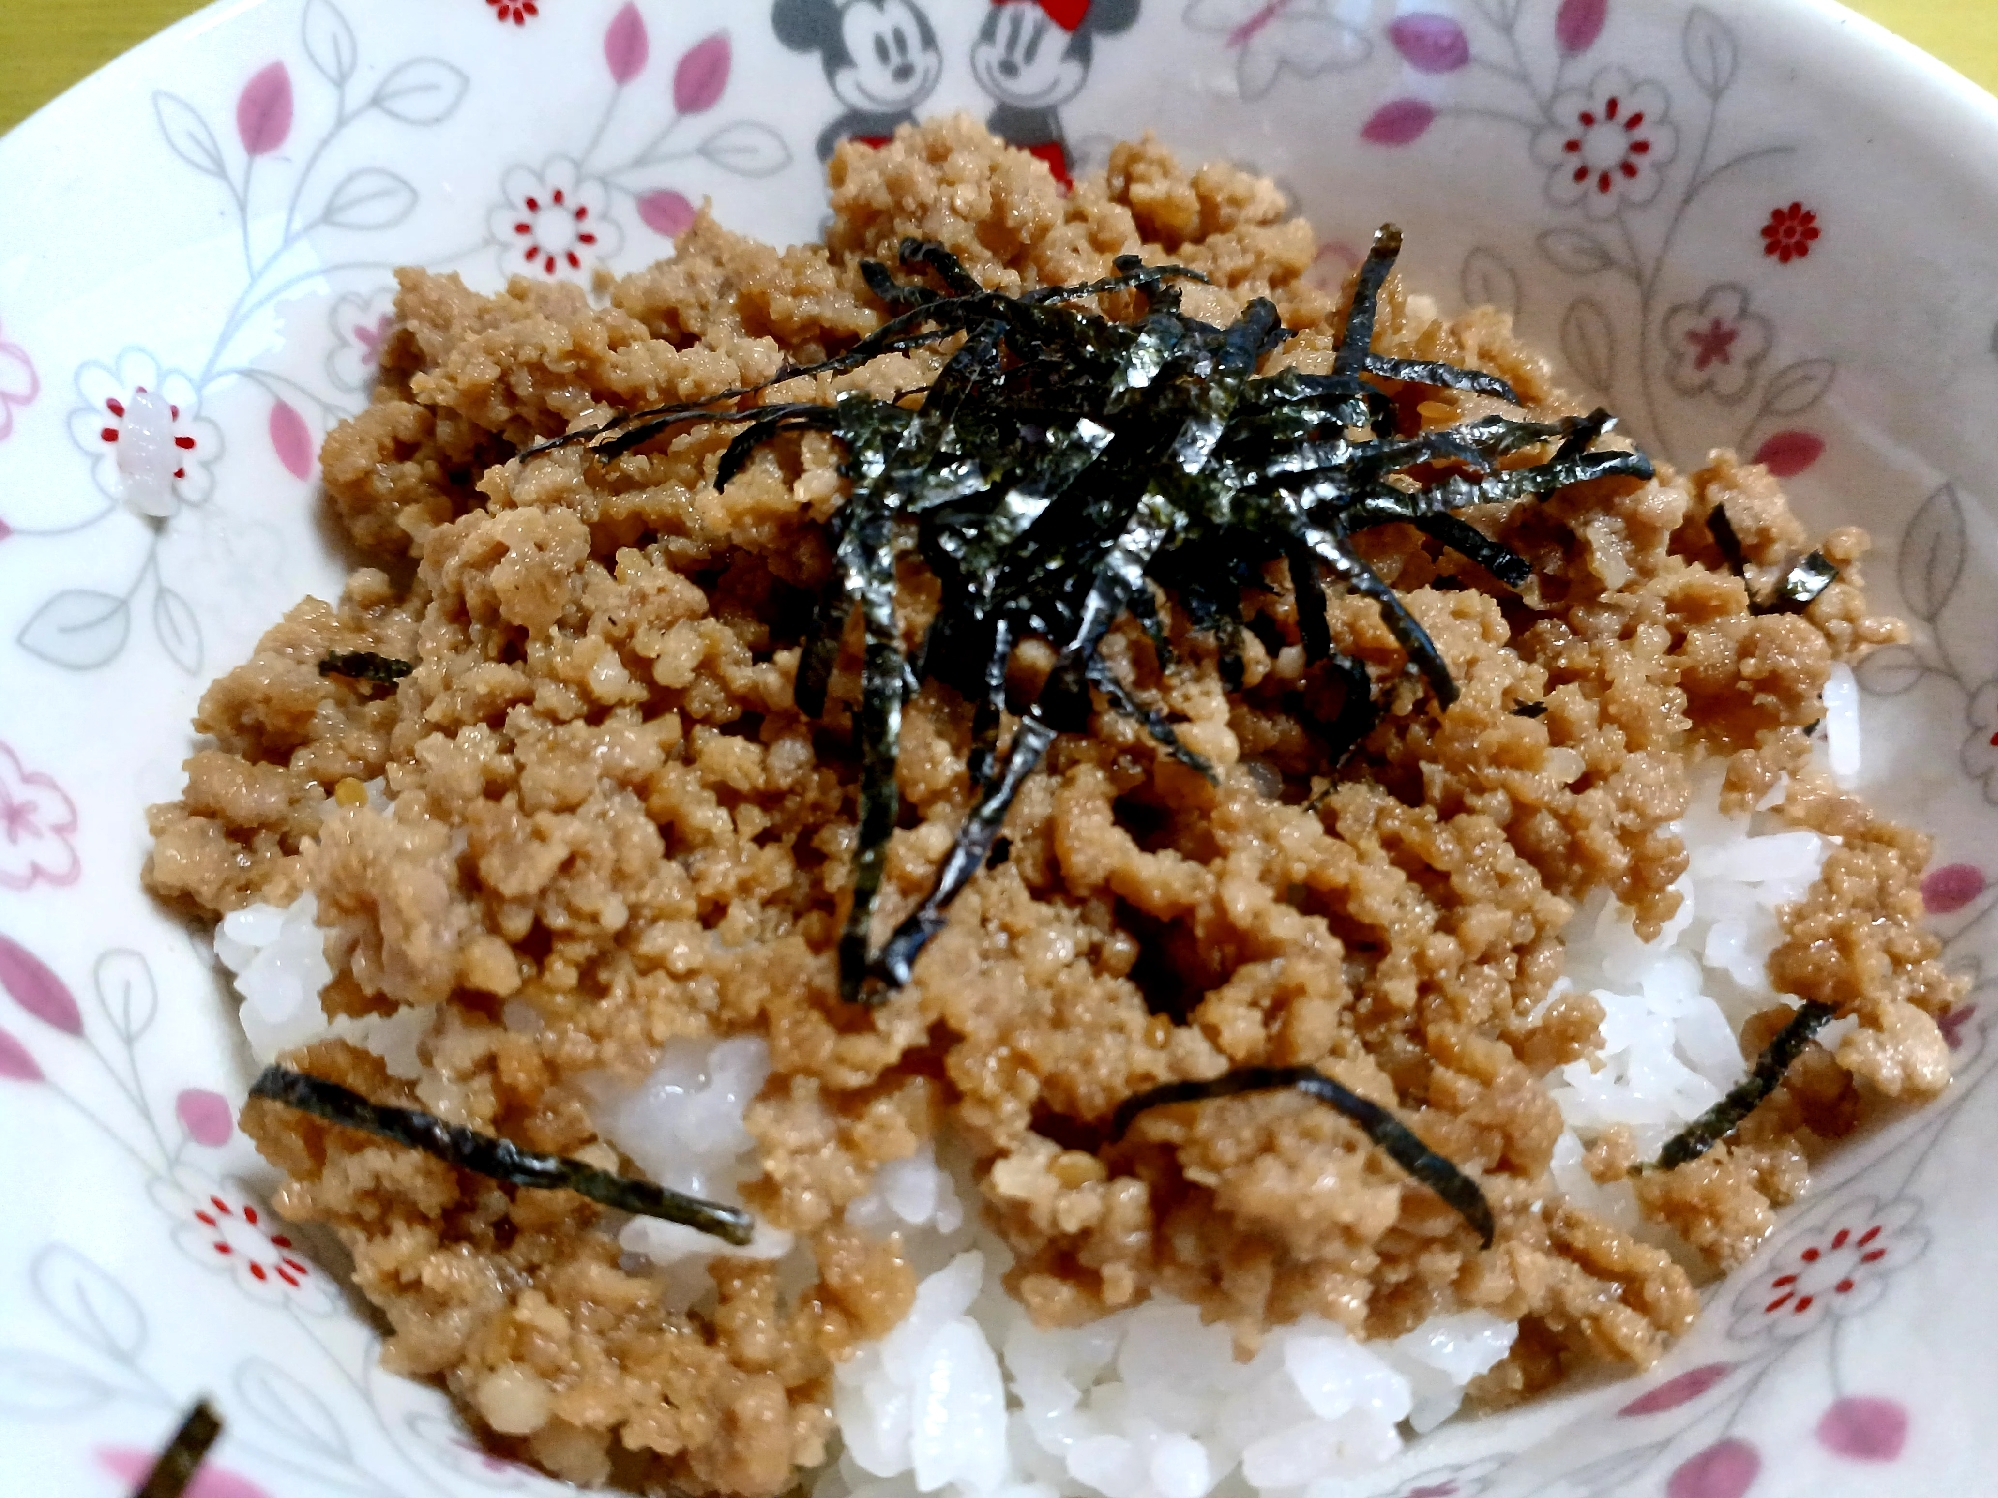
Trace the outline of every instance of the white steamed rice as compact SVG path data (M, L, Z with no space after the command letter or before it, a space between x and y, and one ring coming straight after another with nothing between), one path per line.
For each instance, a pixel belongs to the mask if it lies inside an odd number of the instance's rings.
M182 463L173 428L174 413L171 403L160 393L142 389L126 394L119 424L116 462L125 503L139 515L157 518L171 517L176 507L173 495L174 475Z
M869 1194L848 1206L847 1221L877 1235L900 1232L923 1277L909 1317L836 1369L834 1412L845 1450L818 1482L815 1498L1180 1498L1339 1498L1348 1478L1380 1466L1457 1410L1466 1385L1505 1356L1518 1328L1479 1311L1435 1318L1394 1342L1362 1344L1317 1317L1272 1331L1251 1362L1236 1362L1228 1332L1202 1324L1195 1309L1162 1296L1079 1329L1039 1331L1001 1286L1009 1252L963 1205L976 1194L967 1170L948 1168L930 1145L880 1169ZM1654 943L1637 940L1629 913L1599 892L1569 925L1566 986L1589 991L1605 1009L1600 1057L1563 1066L1550 1089L1567 1125L1554 1154L1554 1184L1580 1204L1626 1225L1637 1222L1628 1184L1597 1185L1582 1166L1586 1143L1610 1125L1627 1125L1645 1155L1715 1102L1746 1070L1735 1037L1749 1015L1776 1002L1765 967L1780 934L1776 910L1806 892L1829 851L1826 838L1784 826L1767 809L1732 818L1718 811L1719 769L1707 768L1681 827L1691 856L1679 913ZM770 1073L765 1042L744 1038L672 1042L639 1088L593 1087L603 1132L653 1180L731 1204L757 1163L743 1113ZM225 918L214 943L243 997L242 1026L260 1060L321 1035L340 1034L385 1056L397 1075L413 1076L427 1012L329 1022L316 997L330 976L311 894L286 909L255 905ZM653 1266L682 1307L701 1295L707 1262L724 1244L676 1224L633 1218L619 1229L630 1267ZM1857 703L1848 672L1825 691L1828 767L1845 784L1859 771ZM796 1284L810 1281L809 1247L762 1223L748 1255L784 1260ZM539 1028L531 1009L507 1005L510 1027Z

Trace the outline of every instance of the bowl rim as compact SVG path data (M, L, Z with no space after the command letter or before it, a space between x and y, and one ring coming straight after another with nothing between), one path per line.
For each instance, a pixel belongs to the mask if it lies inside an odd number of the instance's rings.
M1934 104L1933 115L1956 110L1965 122L1974 120L1990 145L1998 146L1998 96L1975 82L1942 59L1878 21L1837 0L1724 0L1726 10L1754 11L1765 18L1777 10L1810 24L1829 26L1826 36L1848 34L1854 49L1875 51L1919 89L1910 89L1907 98ZM1998 193L1998 163L1998 159L1982 173ZM1976 160L1960 143L1948 154Z
M1932 121L1947 112L1955 129L1975 121L1992 164L1981 173L1998 196L1998 97L1940 58L1881 23L1837 0L1716 0L1724 11L1754 11L1766 19L1774 11L1821 30L1822 37L1839 38L1857 54L1871 51L1912 84L1905 97L1924 100L1932 109L1907 111L1912 124L1925 113ZM62 111L79 90L97 87L105 76L121 72L161 48L174 46L283 0L212 0L160 29L77 80L0 134L0 166L15 139L43 127L45 118ZM1928 142L1971 165L1984 154L1936 140ZM716 0L727 9L734 9L740 0ZM1940 130L1929 129L1923 135L1940 135ZM615 0L597 0L607 8ZM1389 0L1372 0L1377 8Z
M1838 85L1830 98L1863 99L1895 133L1891 157L1905 155L1968 183L1979 197L1998 205L1998 98L1945 63L1884 26L1834 0L1706 0L1723 14L1748 15L1789 32L1795 53L1817 59ZM0 181L11 167L27 168L37 153L45 159L24 184L32 196L90 190L51 167L76 149L64 131L81 105L70 96L109 86L132 92L147 73L157 76L162 60L240 22L253 23L275 0L213 0L106 63L0 136ZM761 9L737 10L742 0L719 0L717 8L733 20L762 21ZM356 13L380 9L387 0L347 0ZM596 0L602 14L607 15L621 0ZM1384 19L1388 0L1373 0L1376 18ZM1180 9L1177 0L1154 0L1162 8ZM1646 0L1625 0L1635 9Z

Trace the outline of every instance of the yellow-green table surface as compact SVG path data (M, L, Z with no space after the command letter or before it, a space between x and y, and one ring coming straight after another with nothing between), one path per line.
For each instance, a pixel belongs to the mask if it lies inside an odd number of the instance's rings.
M6 129L105 62L198 7L197 0L0 0L0 130ZM1853 0L1856 8L1922 46L1981 85L1998 91L1998 0ZM423 0L430 4L463 3L467 0Z

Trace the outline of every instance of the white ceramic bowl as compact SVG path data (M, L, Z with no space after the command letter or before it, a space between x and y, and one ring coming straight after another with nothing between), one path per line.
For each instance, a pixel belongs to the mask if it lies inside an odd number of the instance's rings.
M703 195L730 224L776 239L812 238L823 211L817 145L825 132L885 133L899 112L1003 105L1020 142L1086 165L1114 135L1151 126L1189 155L1233 157L1277 176L1321 229L1323 274L1339 278L1380 220L1406 226L1409 278L1444 297L1507 305L1660 454L1686 460L1728 442L1784 473L1809 523L1863 522L1882 543L1871 578L1918 632L1864 669L1868 790L1940 839L1928 892L1954 963L1975 972L1993 949L1998 789L1998 631L1990 627L1998 457L1998 103L1875 27L1818 0L1407 0L1197 0L1010 0L1065 27L1027 102L973 51L990 0L815 0L780 45L768 6L638 0L227 0L119 60L0 141L0 1183L0 1491L121 1493L195 1393L211 1392L230 1423L196 1498L453 1495L554 1485L477 1453L436 1393L377 1372L370 1323L261 1204L270 1177L230 1123L250 1073L205 947L140 893L144 804L174 795L199 687L304 592L334 589L342 571L313 499L316 439L364 400L392 265L421 262L493 287L504 272L578 277L596 257L626 269L659 257ZM1754 1263L1717 1287L1702 1325L1652 1375L1437 1433L1366 1491L1429 1498L1665 1493L1670 1498L1995 1491L1998 1283L1987 1277L1998 1214L1986 1159L1998 1109L1983 1032L1996 990L1982 986L1948 1022L1960 1078L1944 1100L1841 1151ZM177 404L184 465L172 518L145 522L115 502L117 405L143 384ZM907 75L871 60L873 34L910 42Z

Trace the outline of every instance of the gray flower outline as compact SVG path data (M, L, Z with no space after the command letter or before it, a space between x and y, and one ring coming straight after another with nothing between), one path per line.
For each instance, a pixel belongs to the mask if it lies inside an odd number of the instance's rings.
M1774 327L1768 319L1752 311L1749 290L1737 283L1720 283L1709 287L1697 303L1679 303L1668 310L1661 326L1665 345L1667 378L1675 390L1688 397L1710 394L1724 402L1739 401L1750 388L1775 341Z

